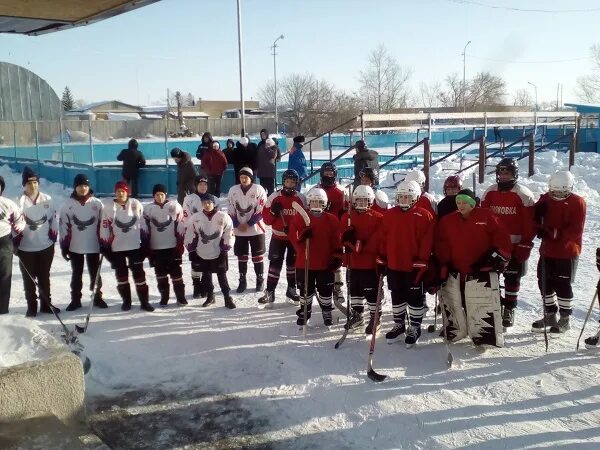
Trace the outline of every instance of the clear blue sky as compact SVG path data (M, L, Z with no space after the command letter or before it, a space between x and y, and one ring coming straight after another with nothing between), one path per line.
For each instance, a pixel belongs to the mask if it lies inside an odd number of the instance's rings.
M311 72L345 90L357 90L357 75L365 65L370 50L382 42L402 65L413 69L411 84L416 90L421 82L441 81L449 73L458 72L462 78L462 51L466 41L472 41L467 51L467 78L484 69L502 76L508 83L509 95L522 88L530 88L528 80L538 85L539 101L555 101L557 83L564 83L564 102L574 100L575 78L590 72L589 47L600 39L597 29L600 22L600 11L550 13L519 11L486 7L481 4L512 8L556 10L600 8L599 0L249 0L242 0L244 52L245 97L254 97L261 86L272 77L272 58L269 47L280 34L286 35L278 51L278 78L293 72ZM236 12L236 0L163 0L156 4L86 27L35 37L0 34L0 60L25 66L47 80L59 95L68 84L76 98L90 101L118 99L126 102L148 104L166 98L166 88L208 99L239 99ZM507 61L551 61L572 60L552 63L516 63Z

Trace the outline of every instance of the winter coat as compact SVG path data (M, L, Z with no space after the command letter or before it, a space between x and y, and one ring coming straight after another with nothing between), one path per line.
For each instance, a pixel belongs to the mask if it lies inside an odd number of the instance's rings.
M257 177L276 178L276 163L281 157L280 151L277 145L269 147L267 146L265 141L261 141L258 145L257 158Z
M296 171L301 179L303 179L308 175L307 168L307 163L302 149L303 145L299 143L295 143L292 147L289 152L288 169L292 169Z
M227 160L223 152L221 150L211 149L213 148L204 150L203 157L201 161L201 168L204 172L206 176L222 176L227 168Z
M181 156L177 165L177 183L178 189L187 192L195 192L195 185L194 180L196 175L196 171L191 158L190 154L186 152L182 152Z
M213 141L211 133L207 132L205 132L202 136L202 140L200 144L197 149L196 156L197 159L202 160L205 151L206 151L210 148L212 148L212 143ZM205 138L208 138L208 141L206 143L204 142Z
M244 167L248 167L254 171L252 172L256 172L257 168L257 151L258 153L257 145L251 142L245 147L239 142L238 142L235 149L232 151L231 156L230 163L234 164L234 168L236 175L236 182L239 181L237 175L240 169Z
M379 156L377 152L373 150L366 150L359 151L353 156L354 164L355 186L360 184L360 177L359 175L361 170L368 167L378 171L379 165L378 156Z
M145 166L146 162L142 152L140 150L133 148L122 149L116 159L123 162L122 174L123 178L128 179L136 178L138 173L139 169Z

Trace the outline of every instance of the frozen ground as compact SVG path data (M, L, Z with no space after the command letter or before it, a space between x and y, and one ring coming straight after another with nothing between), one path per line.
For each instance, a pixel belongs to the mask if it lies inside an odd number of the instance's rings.
M374 367L389 378L379 385L366 378L368 343L360 333L352 334L338 351L332 347L341 333L342 322L326 332L317 312L306 339L298 329L293 308L282 302L285 281L278 286L276 307L269 311L256 309L258 293L232 294L239 308L226 310L218 293L217 305L203 310L196 299L183 309L174 305L145 314L136 307L126 314L120 311L113 273L103 266L104 294L110 306L109 310L94 310L89 331L80 338L94 364L86 379L91 425L111 448L325 448L332 449L539 448L551 446L595 450L600 444L600 354L588 351L575 352L575 344L598 277L594 259L595 248L600 244L600 154L578 154L576 191L587 199L588 209L583 252L576 277L573 328L563 336L552 338L546 355L542 336L530 332L530 323L539 317L541 303L533 270L522 281L522 299L516 315L516 326L507 333L505 349L488 348L483 354L466 341L451 345L455 365L450 370L445 367L446 350L439 336L425 332L416 348L408 350L401 344L387 345L382 336L377 339ZM566 155L550 152L540 155L535 176L522 180L538 196L545 188L550 172L565 167ZM69 302L70 266L57 254L53 267L53 302L63 309ZM18 266L15 261L10 316L24 316L25 306ZM458 160L432 168L432 190L440 197L442 183ZM30 322L57 334L61 331L52 317L42 316ZM8 195L14 196L20 191L20 175L9 175L7 169L0 168L10 185ZM87 308L62 315L69 325L83 322ZM228 277L233 288L237 286L237 263L231 256ZM155 278L149 267L146 271L154 303L158 300ZM390 301L384 306L383 333L391 327ZM57 197L68 195L56 184L48 190ZM587 335L597 330L597 323L589 322ZM253 268L249 269L250 286L254 284ZM537 249L529 262L535 268ZM477 188L479 194L492 180ZM189 280L189 263L183 268ZM434 321L431 313L424 326Z

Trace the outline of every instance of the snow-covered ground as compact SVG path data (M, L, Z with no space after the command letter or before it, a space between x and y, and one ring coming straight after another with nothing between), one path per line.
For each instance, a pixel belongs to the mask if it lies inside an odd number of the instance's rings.
M340 335L343 321L326 332L317 312L305 339L295 324L295 310L284 302L285 273L277 290L277 302L274 310L258 310L257 293L232 294L239 308L225 310L221 294L217 294L217 305L204 310L196 299L183 309L174 305L145 314L135 307L128 313L121 312L113 271L103 266L104 295L111 308L102 311L94 309L89 330L80 338L93 364L86 380L90 418L96 430L112 448L305 448L358 449L419 448L539 448L551 446L595 450L600 444L600 354L590 351L575 352L575 344L598 277L594 253L600 242L600 154L577 154L575 191L585 197L588 208L583 250L576 280L572 329L561 337L552 337L546 354L542 335L531 333L529 324L540 316L541 302L533 269L522 281L521 298L515 325L506 335L506 347L478 351L467 340L451 345L455 365L449 370L445 367L446 349L439 335L424 333L417 347L408 351L403 344L386 345L383 335L391 326L390 300L384 307L382 334L378 339L374 359L376 370L389 376L379 385L366 378L368 343L361 333L351 334L339 350L332 348ZM536 175L526 179L526 160L521 163L521 181L537 195L545 191L549 173L567 167L567 155L550 152L537 155ZM70 266L57 254L53 267L52 290L54 303L64 309L69 301ZM25 305L18 266L15 260L10 317L24 315ZM440 198L442 183L460 161L455 158L432 168L431 190ZM20 176L0 167L9 187L7 195L15 197L20 191ZM61 331L52 316L41 315L30 323L57 334ZM73 313L61 313L69 326L83 322L87 307ZM232 287L237 287L237 263L232 254L228 276ZM154 273L145 267L154 303L158 298ZM53 184L48 191L60 200L70 193ZM597 330L597 323L590 321L586 336ZM485 184L477 187L478 195L493 181L491 175ZM530 260L530 268L537 264L537 249ZM254 285L253 267L249 268L249 285ZM424 327L433 321L431 310ZM189 281L189 263L183 267Z

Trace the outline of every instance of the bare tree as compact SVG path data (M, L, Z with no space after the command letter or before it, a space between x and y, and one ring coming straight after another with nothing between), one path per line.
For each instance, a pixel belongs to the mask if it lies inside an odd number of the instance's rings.
M500 104L503 104L504 100L506 84L504 80L500 77L487 72L480 72L468 83L466 95L466 105L469 110L474 110Z
M600 44L594 44L590 49L591 57L593 64L593 71L591 74L583 76L577 78L577 86L575 91L578 98L587 103L595 103L600 102Z
M462 103L462 93L463 89L462 82L457 73L446 76L445 81L446 89L441 91L439 94L439 100L441 105L445 107L451 107L458 108Z
M194 97L192 93L188 93L185 97L183 101L183 106L195 106L195 101Z
M275 91L274 84L273 80L270 80L258 90L257 96L260 103L262 109L271 111L275 109ZM281 81L278 87L281 88Z
M529 107L533 107L535 103L528 89L520 89L515 92L514 96L513 105L516 106Z
M401 67L398 63L389 53L383 44L381 44L369 54L368 61L368 68L360 73L359 79L360 85L360 93L363 100L365 109L370 112L385 113L397 108L405 107L408 102L408 81L411 75L410 69Z
M424 83L426 82L421 82L419 88L420 94L420 98L418 102L419 105L426 108L432 108L437 107L441 105L440 97L441 91L441 82L434 82L430 84Z

